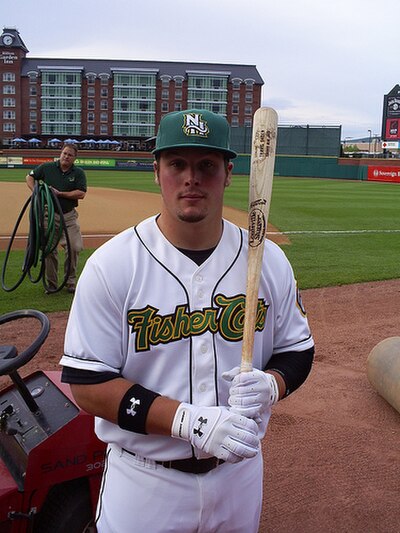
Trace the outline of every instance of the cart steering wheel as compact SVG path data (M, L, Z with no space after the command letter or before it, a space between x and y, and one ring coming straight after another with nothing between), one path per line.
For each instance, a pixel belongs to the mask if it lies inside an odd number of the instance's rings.
M3 314L0 318L0 325L16 320L24 318L35 318L41 323L41 329L38 335L31 345L22 352L18 354L17 347L9 345L5 346L0 346L0 376L7 375L17 370L29 362L36 354L48 336L50 329L50 323L48 317L43 313L36 310L27 309Z

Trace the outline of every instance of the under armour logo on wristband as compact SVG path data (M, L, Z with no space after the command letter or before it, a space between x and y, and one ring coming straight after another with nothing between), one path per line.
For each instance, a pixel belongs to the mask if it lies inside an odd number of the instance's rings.
M203 426L207 424L207 419L200 416L198 420L199 424L198 428L194 428L193 431L193 433L199 437L202 437L204 433L201 431Z
M126 413L129 415L134 416L137 414L136 410L136 406L139 406L141 402L140 403L140 399L135 399L137 398L133 397L129 400L131 403L131 405L129 409L126 409Z

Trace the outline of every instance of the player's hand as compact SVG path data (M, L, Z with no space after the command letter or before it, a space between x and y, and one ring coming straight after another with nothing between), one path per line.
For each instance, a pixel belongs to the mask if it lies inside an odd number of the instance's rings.
M255 369L249 372L240 372L240 367L235 367L229 371L223 373L222 377L226 380L231 382L228 401L232 411L246 417L254 419L259 423L263 413L278 401L279 397L279 390L277 382L274 376L268 373Z
M252 420L237 414L224 407L202 407L181 402L176 412L171 430L171 436L190 442L195 447L215 457L231 463L236 463L246 458L253 458L259 451L258 425Z

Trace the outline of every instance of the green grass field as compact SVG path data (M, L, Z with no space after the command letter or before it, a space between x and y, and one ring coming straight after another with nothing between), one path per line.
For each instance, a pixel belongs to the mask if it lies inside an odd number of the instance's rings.
M281 246L290 260L301 288L311 288L395 278L399 278L400 227L399 216L400 186L396 184L356 181L277 177L274 181L269 221L280 230L287 233L292 244ZM0 290L0 314L12 310L29 307L40 309L46 312L69 309L72 297L64 292L49 297L43 294L43 287L25 280L21 286L11 293ZM96 171L88 170L87 174L89 187L107 187L152 192L158 192L151 173L131 171ZM231 186L227 189L225 199L226 205L247 211L248 193L248 176L235 175ZM24 181L25 169L0 169L0 181ZM10 279L16 279L23 260L23 252L13 252L9 264ZM80 267L93 250L86 250L81 256ZM5 253L1 252L0 259L2 267Z

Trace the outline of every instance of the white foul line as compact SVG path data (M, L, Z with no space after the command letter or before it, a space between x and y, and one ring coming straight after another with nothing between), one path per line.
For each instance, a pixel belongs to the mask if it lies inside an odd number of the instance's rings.
M387 230L379 229L367 229L365 230L309 230L289 231L271 232L267 232L268 235L282 235L311 234L309 235L318 234L340 234L338 235L345 234L343 235L350 234L355 234L388 233L400 233L400 229Z

